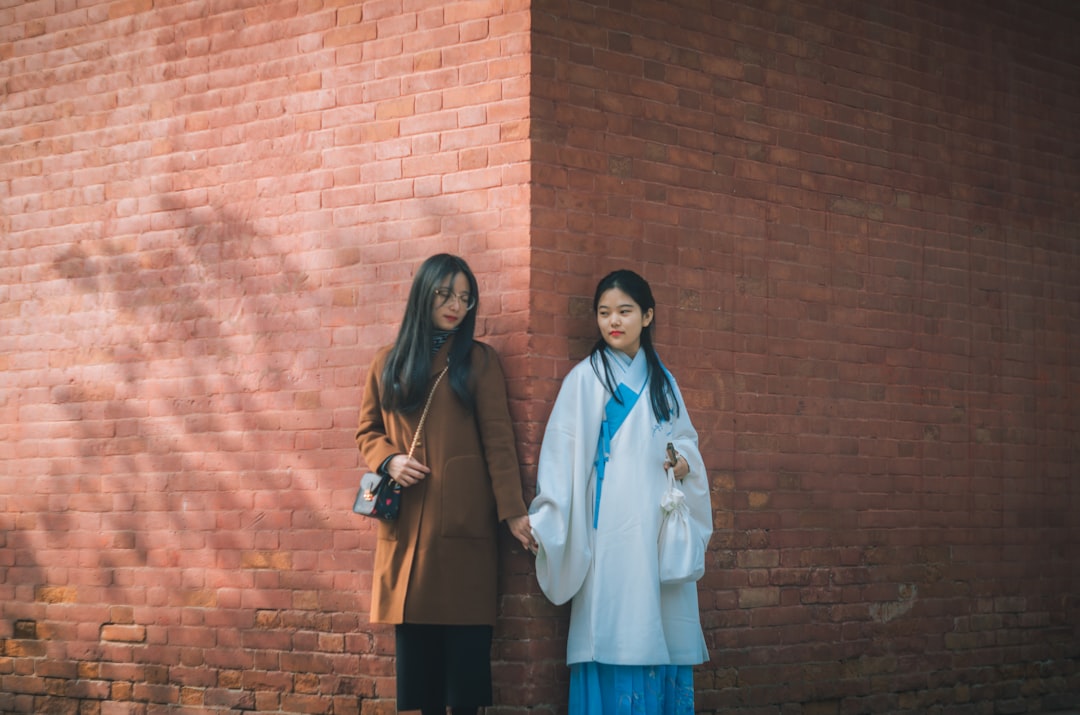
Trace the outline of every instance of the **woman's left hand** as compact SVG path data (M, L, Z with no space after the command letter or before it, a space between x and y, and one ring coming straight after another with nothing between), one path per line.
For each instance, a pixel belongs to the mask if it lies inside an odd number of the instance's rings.
M666 470L674 467L674 475L676 479L681 480L689 473L689 466L685 458L679 454L674 465L673 466L669 460L665 460L664 465L664 469Z
M513 517L506 520L512 535L520 542L523 547L531 553L535 553L537 549L537 545L531 531L531 524L527 515L517 517Z

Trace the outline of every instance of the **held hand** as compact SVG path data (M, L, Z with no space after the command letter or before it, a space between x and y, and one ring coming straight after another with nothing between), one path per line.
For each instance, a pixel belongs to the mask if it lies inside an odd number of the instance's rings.
M404 487L412 486L420 482L430 473L430 469L421 463L405 454L398 454L391 459L387 466L387 471L392 479Z
M513 517L506 520L512 535L520 542L523 547L531 553L536 553L538 546L532 535L530 521L527 515L517 517Z
M676 479L681 480L689 473L689 466L685 458L681 455L679 455L674 466L674 475ZM664 469L667 470L673 466L668 459L664 461Z

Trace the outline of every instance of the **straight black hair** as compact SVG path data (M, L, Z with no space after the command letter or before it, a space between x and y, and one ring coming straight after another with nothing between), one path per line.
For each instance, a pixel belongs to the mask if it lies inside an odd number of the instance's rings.
M656 322L654 297L647 281L639 275L629 270L617 270L607 275L599 282L594 296L593 309L595 316L603 293L613 289L619 289L628 295L640 308L643 314L651 309L655 311L652 322L642 330L640 349L645 351L648 374L650 401L654 413L661 422L679 414L679 407L670 377L660 360L652 342L652 329ZM605 350L607 344L602 336L593 347L590 356L593 369L615 399L621 403L617 390L618 386L613 375ZM598 363L604 368L602 375Z
M433 309L436 289L442 287L448 280L451 285L458 274L463 274L468 280L470 293L477 302L472 309L467 311L452 339L448 376L451 388L468 410L473 410L475 400L470 389L471 357L479 297L478 284L470 268L462 258L448 254L437 254L424 261L414 277L398 336L386 360L382 375L382 402L387 409L403 414L415 411L425 403L431 375L433 341L436 329L433 322Z

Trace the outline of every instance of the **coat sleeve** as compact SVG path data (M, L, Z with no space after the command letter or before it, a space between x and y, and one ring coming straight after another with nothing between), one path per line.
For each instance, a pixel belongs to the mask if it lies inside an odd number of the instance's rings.
M579 370L572 372L564 382L548 421L539 457L536 495L530 506L530 524L539 546L536 558L536 572L539 585L547 598L557 605L569 601L580 589L591 566L593 542L589 488L595 457L602 405L600 396L585 394L588 386Z
M707 547L713 530L713 520L710 489L706 469L700 452L698 435L690 419L686 405L677 385L672 378L672 383L679 406L679 415L673 419L673 429L671 440L675 448L687 461L690 470L679 486L685 496L685 502L689 508L693 525Z
M485 345L473 359L480 362L476 395L476 418L496 505L498 521L503 521L509 518L526 515L527 511L523 497L519 463L506 390L505 378L497 352Z
M370 368L368 373L361 405L356 440L361 455L370 470L375 471L389 457L402 451L388 435L381 404L381 373L386 353L385 349L377 355Z

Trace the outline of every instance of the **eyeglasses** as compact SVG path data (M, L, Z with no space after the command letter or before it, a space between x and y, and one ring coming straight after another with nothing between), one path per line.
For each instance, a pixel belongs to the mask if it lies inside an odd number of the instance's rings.
M476 306L476 297L467 292L459 294L455 294L448 288L436 288L433 293L439 301L440 306L444 305L452 299L457 299L467 312Z

